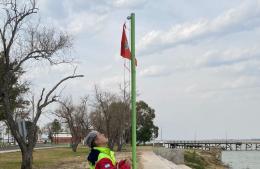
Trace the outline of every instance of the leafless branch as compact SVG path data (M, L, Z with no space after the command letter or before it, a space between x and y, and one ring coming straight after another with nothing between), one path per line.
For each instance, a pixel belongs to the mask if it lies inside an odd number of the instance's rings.
M79 78L79 77L83 77L83 75L70 75L72 76L68 76L59 81L46 95L44 100L43 97L45 89L42 90L41 96L38 102L37 107L36 115L34 120L34 124L36 124L42 112L42 109L48 105L52 103L57 101L57 97L59 96L54 95L50 100L50 97L53 93L61 84L70 79ZM43 100L43 104L42 102Z
M85 137L90 128L90 124L88 118L87 107L87 103L88 97L85 97L81 99L81 104L77 105L74 105L72 102L72 97L65 99L57 101L60 103L60 107L55 111L56 116L57 116L64 120L64 121L69 127L70 131L72 135L72 142L75 146L76 147L72 147L74 152L76 150L77 146L81 140L81 139Z
M5 22L2 28L0 28L0 34L4 51L5 55L4 54L7 63L9 63L9 59L10 50L14 42L14 40L17 34L20 30L20 28L24 22L24 19L31 15L32 14L37 13L38 9L36 6L35 0L30 0L30 5L26 4L23 5L25 6L20 7L19 8L16 0L5 0L7 1L1 3L6 14Z
M60 58L55 60L54 55L55 54L62 50L71 46L71 42L69 36L65 34L59 33L61 34L57 34L54 29L49 29L43 28L42 32L36 29L38 28L30 28L32 29L29 31L30 37L29 41L28 39L29 46L27 54L20 60L15 69L16 70L20 68L24 62L25 62L31 59L40 60L40 59L47 60L50 64L71 63L71 60L61 59Z

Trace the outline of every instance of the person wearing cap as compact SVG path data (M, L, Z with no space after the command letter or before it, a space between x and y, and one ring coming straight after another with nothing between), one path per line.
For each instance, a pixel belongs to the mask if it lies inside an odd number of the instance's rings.
M84 141L85 145L86 145L91 148L91 150L87 158L88 161L90 166L90 169L131 169L129 162L126 160L122 160L118 162L116 162L115 156L113 151L111 151L107 146L108 140L109 139L105 137L105 135L97 131L91 131L87 136Z

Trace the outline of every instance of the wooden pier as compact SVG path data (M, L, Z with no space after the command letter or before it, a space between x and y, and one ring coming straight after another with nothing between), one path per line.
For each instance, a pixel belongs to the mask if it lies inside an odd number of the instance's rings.
M196 149L209 150L213 148L217 148L226 151L260 151L260 141L240 140L208 140L210 141L205 140L195 141L182 140L179 140L175 141L164 141L160 143L162 143L164 147L168 148L179 149Z

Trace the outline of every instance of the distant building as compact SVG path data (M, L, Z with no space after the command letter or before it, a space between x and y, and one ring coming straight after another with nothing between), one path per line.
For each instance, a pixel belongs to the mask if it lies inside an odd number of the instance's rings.
M38 134L38 138L37 143L47 143L52 141L48 138L48 134L44 133L40 134Z
M52 142L58 144L67 144L71 143L72 137L73 136L69 133L63 132L55 134L52 135Z
M2 122L0 122L0 143L14 143L15 141L15 140L10 131L10 129L8 133L7 134L7 129L6 125Z

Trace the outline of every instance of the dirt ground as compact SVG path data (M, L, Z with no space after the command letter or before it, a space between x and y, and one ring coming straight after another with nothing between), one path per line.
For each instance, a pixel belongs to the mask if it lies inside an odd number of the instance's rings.
M157 168L164 169L190 169L190 168L183 165L176 165L173 163L156 155L151 151L147 150L141 150L143 151L138 151L138 169L159 169ZM71 163L62 164L58 167L55 169L88 169L88 163L85 161L80 163L75 163L71 162ZM131 152L119 152L115 154L118 161L124 159L130 159L131 161Z
M143 147L138 149L137 155L138 169L159 169L157 168L164 169L190 169L190 168L184 165L177 165L159 156L155 155L152 151L151 147ZM61 164L55 168L52 169L88 169L89 167L87 161L80 162L79 160L75 159L75 161L67 162L63 164ZM129 159L131 162L131 152L116 152L116 157L117 161L125 159Z
M65 164L61 164L55 168L52 169L88 169L89 167L88 163L87 162L87 161L80 162L76 160L73 162L74 161L63 163ZM131 152L116 152L116 157L117 161L124 159L129 159L130 161L131 157Z

